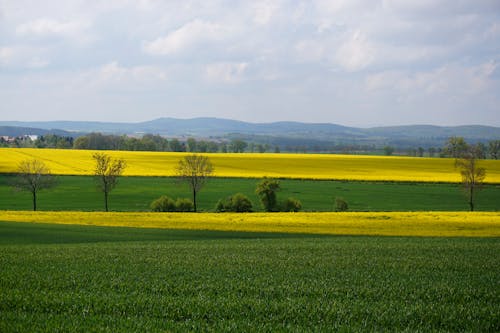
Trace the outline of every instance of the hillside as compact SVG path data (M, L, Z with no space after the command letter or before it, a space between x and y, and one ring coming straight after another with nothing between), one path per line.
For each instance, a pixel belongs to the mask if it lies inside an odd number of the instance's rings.
M442 146L449 136L462 136L469 142L496 140L500 139L500 127L475 125L448 127L421 125L399 126L364 128L349 127L336 124L324 123L279 122L269 123L252 123L227 119L211 118L178 119L172 118L160 118L150 121L134 123L63 121L33 122L0 121L0 135L9 135L14 127L23 127L17 131L26 134L38 134L42 130L48 130L52 133L73 136L77 133L99 132L111 134L120 134L135 135L149 133L172 137L229 138L240 138L255 142L299 146L303 142L309 145L314 144L319 146L335 144L379 145L392 145L397 147L434 146ZM55 129L63 130L58 133Z

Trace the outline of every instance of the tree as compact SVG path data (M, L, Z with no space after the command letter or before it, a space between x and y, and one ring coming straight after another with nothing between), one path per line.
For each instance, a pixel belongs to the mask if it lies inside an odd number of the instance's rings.
M447 142L444 149L445 153L450 156L454 158L460 158L468 152L469 146L463 137L450 137Z
M334 207L336 212L343 212L348 210L348 204L346 200L340 197L336 197L334 201Z
M192 192L193 198L194 211L197 212L197 194L205 184L207 179L213 172L214 168L208 157L202 155L194 154L185 156L185 157L179 161L177 169L177 175L181 181L187 182L190 187Z
M494 141L489 141L488 146L488 151L490 155L491 158L496 160L498 158L500 150L500 140L492 140Z
M268 179L264 178L257 186L255 192L260 198L262 204L265 210L268 212L276 211L277 207L277 197L276 192L280 191L280 184L278 180Z
M391 156L393 154L394 150L395 149L391 146L386 146L382 149L384 150L384 154L387 156Z
M302 205L301 201L292 197L288 197L281 205L281 211L286 212L298 212L302 209Z
M253 208L253 205L251 201L248 197L241 193L237 193L225 199L220 199L217 203L215 208L216 212L251 212Z
M238 139L233 139L230 144L232 152L235 153L243 153L247 147L248 145L245 141Z
M123 172L126 166L126 162L122 159L115 159L108 155L104 153L94 153L92 156L95 161L96 161L96 165L94 174L98 189L104 193L105 211L108 212L108 198L109 194L116 186L118 182L118 178Z
M56 185L54 176L51 173L49 168L42 161L35 159L21 161L18 167L18 175L14 182L13 186L18 190L31 192L32 196L33 210L37 211L37 195L40 190L50 188Z
M485 169L478 166L478 157L477 159L478 150L471 147L466 153L462 154L461 158L456 159L455 163L455 167L459 169L462 178L462 182L464 189L466 195L469 203L470 211L474 211L474 196L476 191L482 187L483 181L486 175Z

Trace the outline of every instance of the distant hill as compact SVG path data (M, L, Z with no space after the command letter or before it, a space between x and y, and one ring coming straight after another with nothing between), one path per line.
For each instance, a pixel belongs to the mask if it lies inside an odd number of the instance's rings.
M417 147L442 146L449 136L462 136L469 142L496 140L500 139L500 127L474 125L450 127L445 127L426 125L395 126L385 127L362 128L348 127L335 124L321 123L282 122L264 123L251 123L227 119L209 118L178 119L174 118L160 118L151 121L132 123L66 121L34 122L26 122L0 121L0 135L10 135L6 131L12 131L12 127L21 127L18 133L25 131L28 127L31 132L22 134L34 134L43 135L43 132L34 132L35 129L48 131L55 134L59 131L65 135L77 136L78 133L100 132L110 134L157 134L170 137L229 138L241 137L251 141L260 142L279 142L283 145L287 142L296 146L303 142L315 143L319 145L334 144L385 145L392 145L396 147Z
M14 137L26 135L36 135L41 136L51 134L62 136L75 136L75 134L64 130L56 129L47 129L27 127L7 126L0 126L0 136L5 136Z

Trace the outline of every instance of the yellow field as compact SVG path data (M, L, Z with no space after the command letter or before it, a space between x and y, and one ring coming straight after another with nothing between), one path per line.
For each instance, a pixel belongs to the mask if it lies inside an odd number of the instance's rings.
M150 213L56 212L0 211L0 221L89 225L102 226L117 226L172 229L233 231L268 232L344 235L424 236L469 237L500 237L500 213L488 212L395 212L363 213L359 212L337 213L251 213L247 214L213 213Z
M342 155L296 154L208 154L215 168L215 177L238 177L259 178L264 177L353 180L382 181L448 182L460 182L460 175L454 168L454 159ZM0 152L0 173L10 173L15 172L20 160L35 158L44 161L54 174L69 175L91 175L95 164L92 158L93 151L80 150L26 149L2 148ZM124 175L133 176L173 176L178 162L186 153L142 152L113 151L108 153L113 156L124 158L128 165ZM487 169L486 183L500 183L500 160L483 160L480 164Z

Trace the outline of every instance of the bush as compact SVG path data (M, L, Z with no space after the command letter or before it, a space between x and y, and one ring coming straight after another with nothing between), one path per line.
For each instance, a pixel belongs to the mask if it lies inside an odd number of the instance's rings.
M181 212L189 212L193 211L194 205L192 200L185 198L178 198L175 203L175 205L176 211Z
M151 203L150 208L155 212L172 212L176 211L176 204L173 199L167 196L161 196L161 197L155 200Z
M248 197L241 193L237 193L231 197L231 206L232 210L230 211L239 212L251 212L253 207L252 203Z
M335 211L338 212L343 212L348 210L348 204L344 199L340 197L336 197L335 200Z
M283 202L281 206L281 210L284 212L298 212L302 209L302 205L300 201L300 200L290 197Z
M253 204L248 197L241 193L238 193L225 199L220 199L217 203L215 208L216 212L251 212L253 208Z

